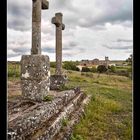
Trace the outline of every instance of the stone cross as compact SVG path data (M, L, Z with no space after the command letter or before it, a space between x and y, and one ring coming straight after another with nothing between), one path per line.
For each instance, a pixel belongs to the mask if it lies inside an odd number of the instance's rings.
M62 30L66 29L65 28L65 26L62 22L62 15L63 17L62 13L57 13L56 12L55 17L52 18L52 24L55 24L56 26L56 70L55 74L57 75L61 75L62 73L61 68L62 70Z
M41 55L41 9L48 9L48 6L49 4L47 0L33 0L32 19L32 44L31 55L22 55L21 62L21 82L22 94L25 99L27 99L35 101L39 101L39 102L44 100L44 97L46 97L50 89L50 63L49 56L45 55Z
M32 11L32 45L31 54L41 54L41 9L48 9L49 7L49 2L46 0L33 0Z

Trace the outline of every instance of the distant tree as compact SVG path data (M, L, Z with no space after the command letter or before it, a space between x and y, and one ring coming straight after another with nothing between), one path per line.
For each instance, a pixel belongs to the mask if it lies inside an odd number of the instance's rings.
M126 58L126 63L127 61L129 65L133 65L132 64L133 55L131 54L127 60Z
M73 62L76 64L74 65L79 65L81 63L78 61Z
M80 71L80 69L76 66L76 62L69 61L65 61L63 64L63 68L67 70L69 70Z
M87 67L82 67L82 72L90 72L90 69Z
M105 65L100 65L97 67L97 71L100 73L106 72L107 70L107 69Z

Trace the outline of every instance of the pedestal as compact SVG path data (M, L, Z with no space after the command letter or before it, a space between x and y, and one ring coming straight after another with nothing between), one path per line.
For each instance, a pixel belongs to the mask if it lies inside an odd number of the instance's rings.
M22 94L25 99L29 99L35 101L42 101L49 91L50 87L50 66L49 57L46 55L23 55L21 61L21 82Z
M57 90L61 87L60 86L66 85L65 84L67 80L67 76L65 75L51 75L50 78L50 89L53 90Z

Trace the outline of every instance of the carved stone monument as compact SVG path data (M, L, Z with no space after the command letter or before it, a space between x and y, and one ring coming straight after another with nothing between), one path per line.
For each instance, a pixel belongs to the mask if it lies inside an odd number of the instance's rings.
M55 17L52 18L52 23L56 25L56 70L55 74L57 75L61 75L62 73L62 30L66 29L65 28L65 26L62 22L62 15L63 17L62 13L57 13L56 12Z
M66 29L65 28L65 26L62 22L62 20L63 14L61 13L57 13L56 12L55 17L52 18L52 24L55 24L56 26L56 66L55 75L51 75L50 79L51 83L51 84L50 88L53 89L59 89L60 86L65 84L66 80L66 76L64 75L62 75L62 30Z
M8 140L64 140L69 140L71 136L74 125L79 122L82 115L84 115L84 105L88 103L89 99L86 94L81 91L79 87L70 90L60 91L62 92L57 91L53 91L49 92L50 84L50 66L49 57L45 55L41 55L41 9L48 9L48 2L45 0L33 0L33 7L32 40L32 44L31 55L23 55L21 61L21 87L23 98L21 97L11 98L8 102ZM63 74L62 76L62 30L64 29L64 25L62 23L62 13L57 13L55 18L53 18L53 22L56 26L56 37L57 35L56 44L56 53L57 62L56 75L53 75L52 79L53 78L51 86L57 89L60 85L64 84L65 79ZM65 130L62 122L64 119L68 119L68 125L65 126ZM51 99L47 101L46 95L51 97Z
M32 44L31 55L23 55L21 59L21 78L22 94L25 99L28 99L36 101L42 101L43 99L47 94L50 88L50 66L49 57L46 55L41 55L41 9L48 9L49 5L48 1L46 0L33 0L32 17Z

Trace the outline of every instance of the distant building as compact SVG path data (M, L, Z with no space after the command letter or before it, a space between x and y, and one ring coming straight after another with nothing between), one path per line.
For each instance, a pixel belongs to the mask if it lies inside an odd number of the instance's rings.
M105 60L100 60L96 58L92 60L82 60L80 63L81 66L85 66L90 67L94 66L97 67L99 65L105 65L107 68L110 62L108 57L105 57Z

